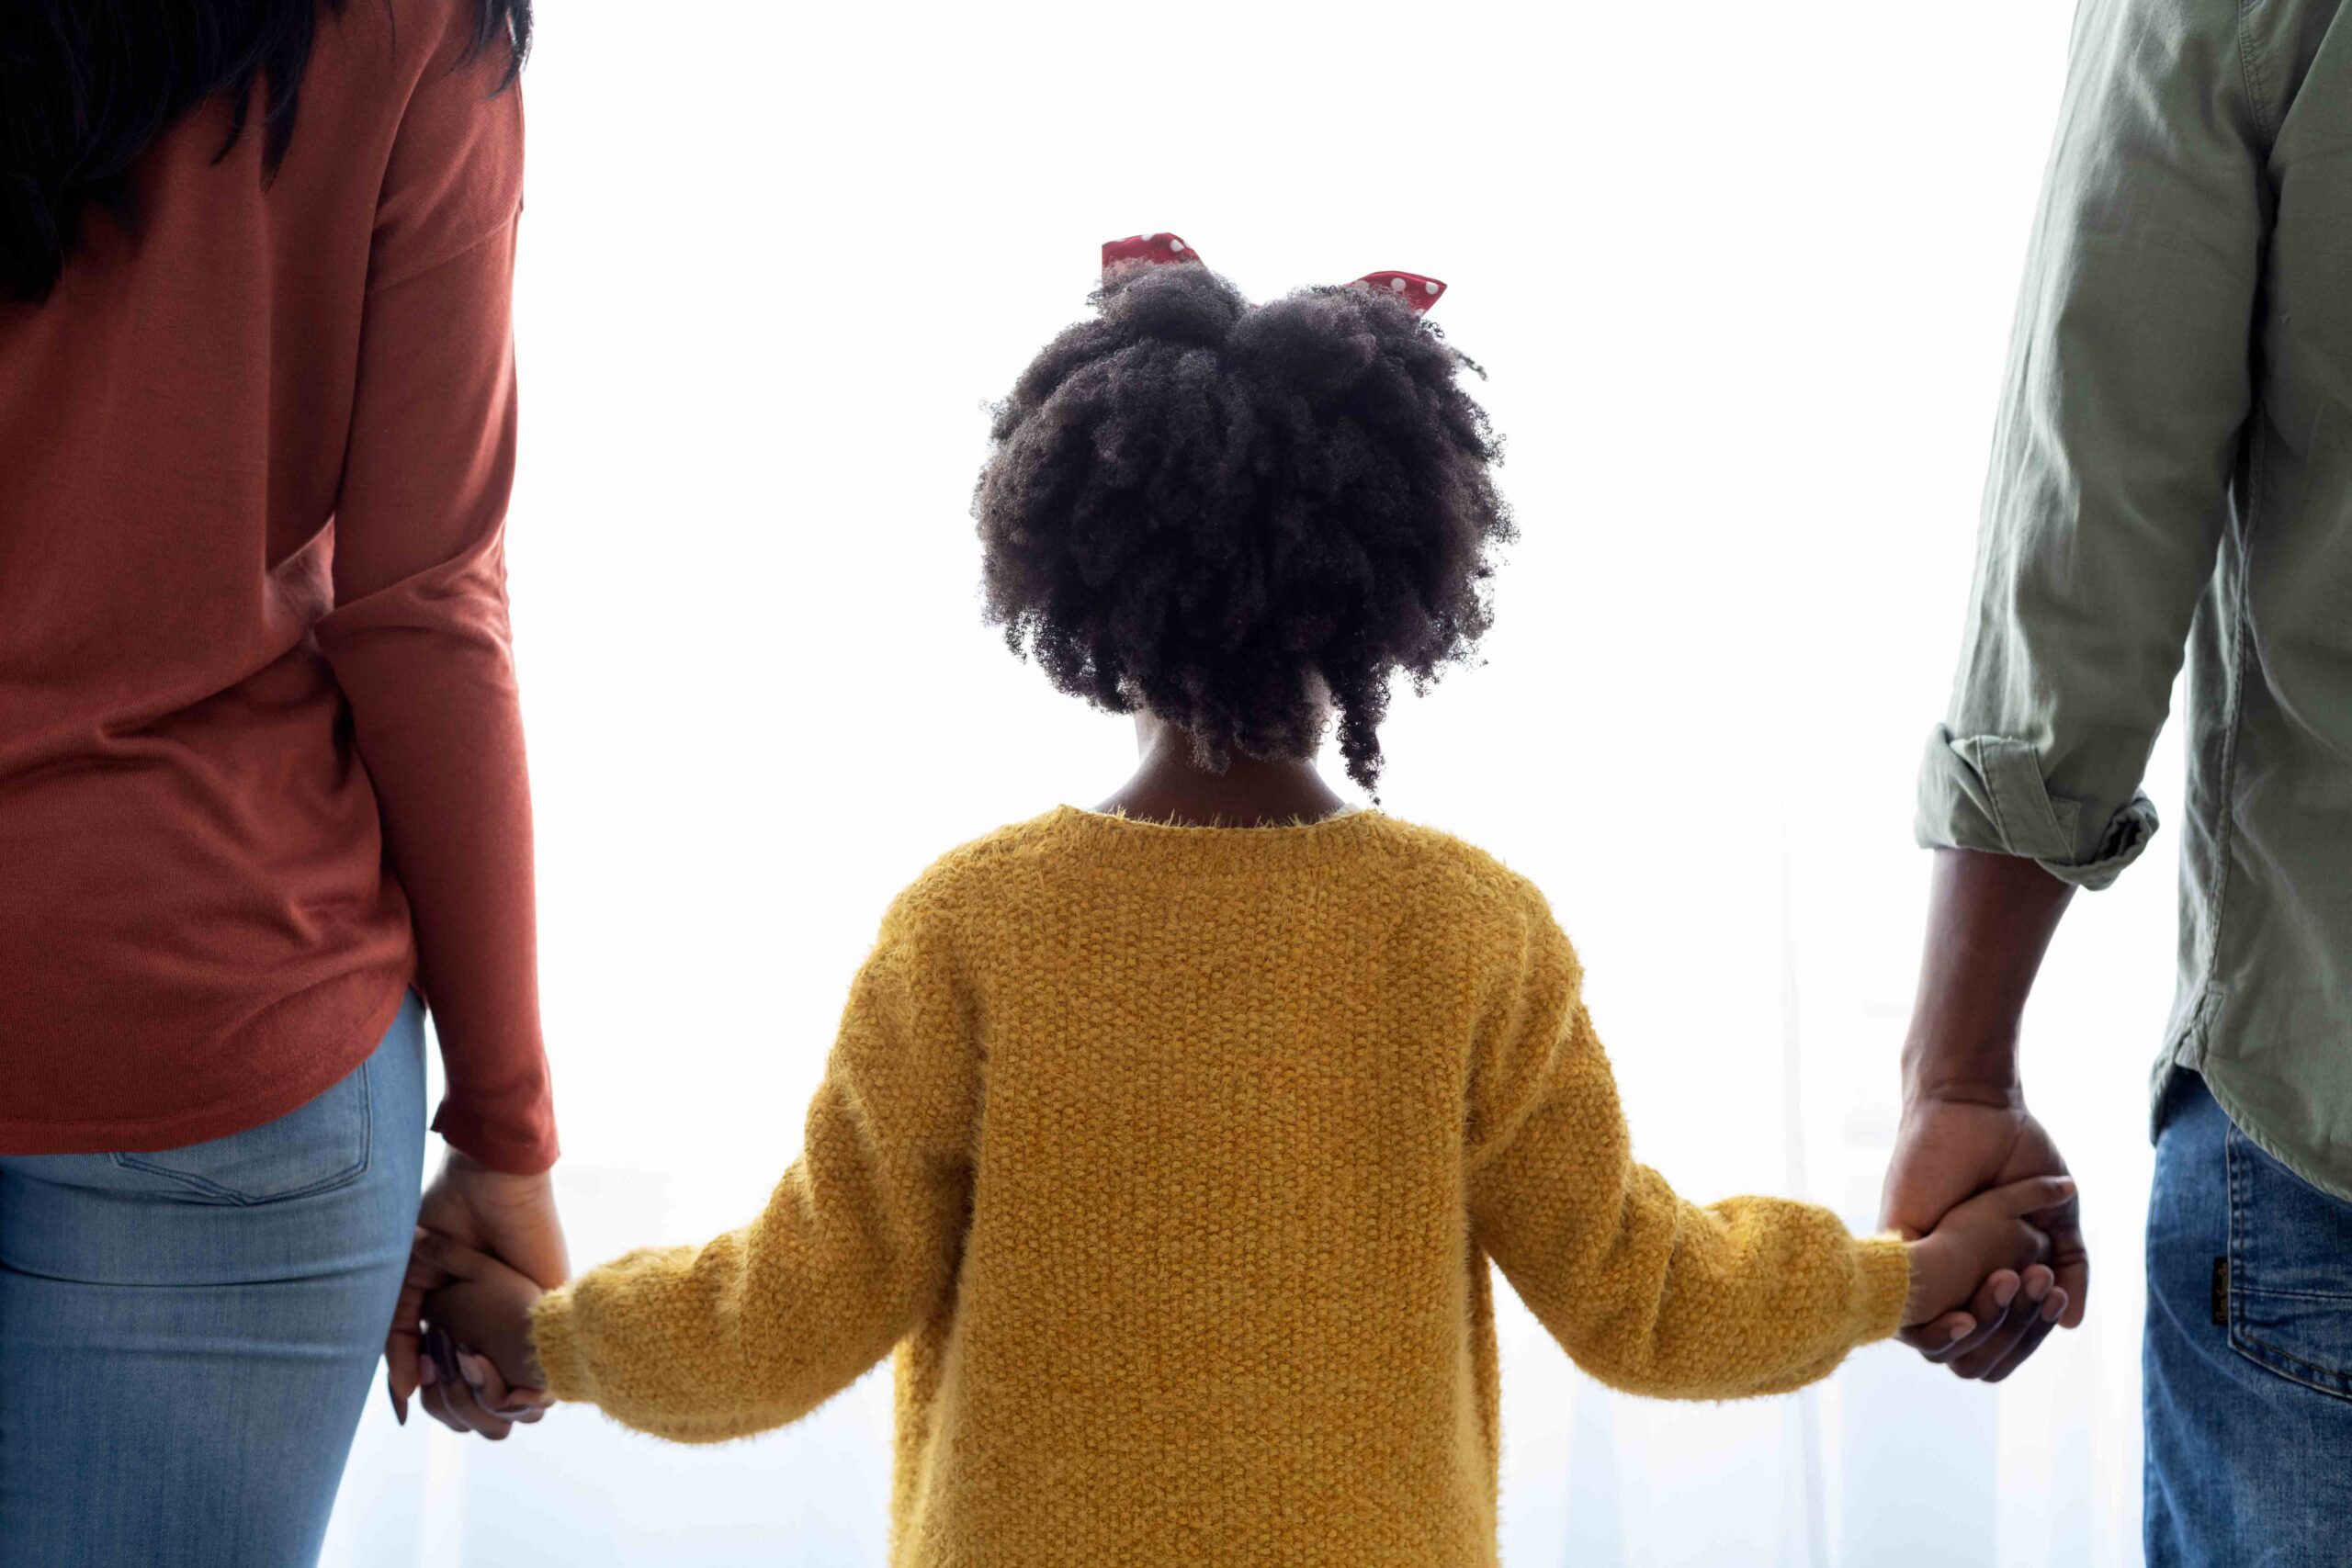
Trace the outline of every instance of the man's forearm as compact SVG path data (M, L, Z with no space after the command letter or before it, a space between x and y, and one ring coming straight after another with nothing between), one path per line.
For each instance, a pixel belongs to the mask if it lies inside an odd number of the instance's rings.
M1994 1100L2012 1098L2018 1087L2017 1047L2022 1014L2045 952L2075 889L2027 858L1967 851L1938 850L1918 988L1903 1060L1905 1095Z

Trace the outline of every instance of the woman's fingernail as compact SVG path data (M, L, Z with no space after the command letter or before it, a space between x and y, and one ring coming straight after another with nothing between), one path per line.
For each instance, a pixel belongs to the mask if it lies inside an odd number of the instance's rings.
M1950 1330L1949 1337L1951 1340L1955 1342L1966 1337L1973 1326L1970 1322L1963 1320L1952 1325Z
M405 1405L397 1392L388 1387L388 1395L395 1415L396 1424L405 1427Z
M438 1382L438 1372L435 1359L429 1355L420 1359L418 1369L418 1381L422 1386L433 1386Z
M2040 1279L2035 1279L2027 1284L2027 1292L2030 1300L2037 1302L2043 1300L2050 1291L2050 1282Z
M1997 1307L2007 1308L2014 1299L2018 1289L2018 1282L2011 1279L1996 1285L1994 1292L1994 1300Z
M457 1359L460 1372L470 1386L479 1389L486 1380L487 1368L481 1359L474 1353L461 1350L457 1353Z

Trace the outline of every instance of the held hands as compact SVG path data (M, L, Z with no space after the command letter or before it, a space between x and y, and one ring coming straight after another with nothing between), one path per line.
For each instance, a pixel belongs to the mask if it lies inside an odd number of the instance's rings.
M449 1337L436 1314L431 1334L425 1325L427 1296L452 1282L429 1241L451 1243L470 1253L492 1255L536 1285L552 1289L569 1274L568 1254L548 1176L517 1176L492 1170L454 1151L424 1195L419 1213L418 1237L386 1345L389 1392L397 1416L404 1422L409 1399L414 1395L429 1414L454 1430L503 1439L515 1424L537 1421L547 1402L535 1381L515 1388L484 1358L458 1348L474 1342Z
M2018 1310L2046 1325L2055 1323L2067 1308L2067 1293L2045 1265L2053 1245L2034 1219L2073 1201L2075 1187L2070 1178L2045 1176L2026 1179L1984 1192L1952 1208L1926 1236L1910 1242L1911 1287L1903 1319L1905 1331L1923 1331L1952 1346L1976 1334L1980 1322L2002 1320L2022 1296L2030 1304Z
M2053 1141L2013 1090L1915 1092L1906 1104L1884 1188L1882 1223L1907 1239L1928 1235L1974 1195L2035 1177L2064 1177L2067 1168ZM1997 1277L1987 1280L1964 1310L1938 1322L1905 1325L1903 1340L1962 1378L1999 1382L2017 1370L2055 1326L2077 1327L2083 1320L2090 1276L2078 1200L2071 1190L2030 1216L2032 1224L2049 1238L2048 1255L2021 1270L2014 1291Z

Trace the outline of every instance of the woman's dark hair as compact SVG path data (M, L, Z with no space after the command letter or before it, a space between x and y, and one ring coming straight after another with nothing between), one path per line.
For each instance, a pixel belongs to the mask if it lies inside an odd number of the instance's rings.
M266 173L275 173L289 143L321 9L338 15L345 0L6 0L0 4L0 289L19 299L40 300L52 289L78 240L84 209L95 201L127 220L128 169L157 137L197 102L222 94L235 105L232 129L220 153L223 157L245 130L252 90L258 80L266 88L261 118ZM528 49L532 25L531 0L475 0L474 51L502 42L510 51L502 88L514 79Z
M1489 477L1501 443L1455 373L1478 369L1403 302L1364 287L1310 288L1253 309L1232 285L1199 262L1118 266L1092 298L1098 316L1063 331L1028 367L992 419L992 448L972 507L983 545L986 615L1063 690L1114 713L1143 707L1189 732L1202 761L1221 770L1235 754L1267 759L1311 757L1329 699L1350 776L1374 790L1382 761L1377 733L1397 671L1421 688L1469 651L1489 624L1490 546L1515 536L1510 513Z

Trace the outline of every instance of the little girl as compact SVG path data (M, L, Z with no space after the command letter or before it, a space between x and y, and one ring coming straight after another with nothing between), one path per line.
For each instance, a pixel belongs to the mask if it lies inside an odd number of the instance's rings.
M2045 1254L2028 1216L2072 1190L2044 1179L1984 1194L1920 1240L1856 1239L1827 1211L1763 1197L1693 1207L1634 1160L1572 949L1536 888L1476 847L1374 810L1349 810L1311 761L1333 724L1350 777L1372 790L1391 678L1429 682L1485 631L1491 548L1513 531L1489 475L1498 444L1455 374L1468 366L1418 313L1441 286L1401 273L1253 306L1168 234L1110 246L1096 315L1049 344L999 409L976 499L989 617L1064 690L1136 719L1142 765L1093 811L1062 807L948 852L895 900L851 992L799 1157L754 1223L699 1247L635 1251L554 1292L437 1237L420 1255L452 1279L427 1311L502 1376L683 1442L727 1439L798 1419L897 1348L894 1564L1473 1564L1496 1559L1498 1384L1488 1259L1581 1367L1617 1388L1655 1395L1724 1399L1791 1390L1828 1374L1851 1348L1945 1314Z

